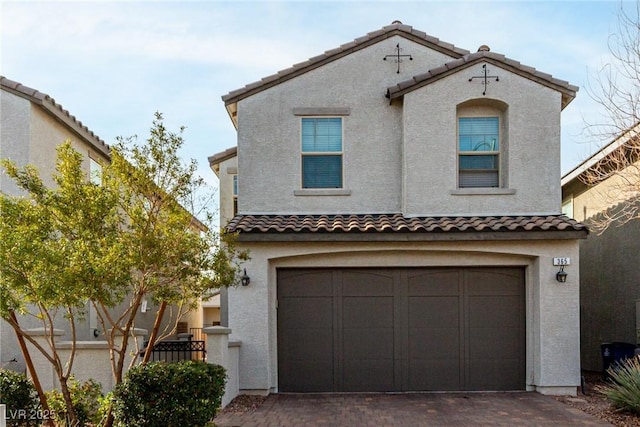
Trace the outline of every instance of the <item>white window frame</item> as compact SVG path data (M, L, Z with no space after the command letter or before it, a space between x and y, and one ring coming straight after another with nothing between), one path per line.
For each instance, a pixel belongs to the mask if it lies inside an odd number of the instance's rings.
M473 188L488 189L502 188L503 184L502 175L502 171L503 167L502 162L502 152L504 144L504 139L502 133L502 119L500 114L492 115L485 114L481 115L457 115L456 120L456 150L457 154L456 159L457 181L457 189L471 189ZM464 151L460 150L460 119L481 119L484 118L496 118L498 121L498 150L486 151ZM487 187L483 187L461 186L460 179L461 175L460 162L461 156L496 156L497 171L497 186Z
M345 116L333 116L335 115L324 116L311 115L309 116L300 117L299 126L300 161L300 188L307 191L320 190L341 190L345 188L344 150L345 140L344 136L345 122ZM305 119L340 119L341 123L341 151L304 152L302 147L303 141L303 137L302 133L303 123ZM304 171L303 162L305 156L340 156L341 162L341 187L304 187Z

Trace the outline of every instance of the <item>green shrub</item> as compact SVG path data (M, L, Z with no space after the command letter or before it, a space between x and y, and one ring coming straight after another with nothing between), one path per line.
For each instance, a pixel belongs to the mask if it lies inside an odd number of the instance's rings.
M640 413L640 358L636 356L613 366L607 370L610 376L610 381L605 385L597 388L597 390L604 394L613 406L621 410Z
M9 370L0 369L0 403L6 405L7 417L7 426L30 426L39 425L40 404L34 385L24 374Z
M72 376L68 381L69 390L78 421L77 426L84 426L97 424L101 421L100 405L101 407L102 390L101 385L92 379L82 383L78 381ZM59 426L70 426L69 414L62 393L57 390L52 390L45 393L47 397L48 404L55 420Z
M119 426L134 427L150 427L205 426L215 415L218 408L220 407L226 381L226 373L223 367L202 362L188 361L175 363L154 362L135 367L127 373L123 382L116 387L113 394L113 406L114 416Z

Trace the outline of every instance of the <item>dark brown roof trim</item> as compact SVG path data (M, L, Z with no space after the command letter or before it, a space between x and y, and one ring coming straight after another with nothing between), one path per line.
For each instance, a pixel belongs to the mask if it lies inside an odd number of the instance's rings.
M468 51L457 47L449 43L444 42L421 31L415 30L412 26L401 24L391 24L336 48L280 71L273 75L263 78L259 81L249 84L242 88L230 92L221 98L227 106L262 91L288 80L374 44L382 40L398 35L454 58L459 58L470 53Z
M40 106L56 119L66 126L71 129L80 137L87 142L97 151L102 154L108 159L110 159L110 149L108 145L92 131L87 128L82 122L72 115L59 104L50 96L35 89L25 86L18 82L9 79L0 75L0 85L3 90L28 100Z
M507 58L503 55L488 51L479 51L454 60L443 65L416 76L409 80L404 81L388 88L386 96L391 99L402 97L405 94L425 86L480 62L487 62L494 65L556 90L563 94L562 101L562 107L563 109L574 99L579 88L570 84L566 81L555 78L549 74L538 71L535 68L524 65L517 61Z
M208 157L210 168L224 161L237 156L237 145L236 147L232 147Z
M354 214L332 215L239 215L233 218L227 226L227 231L239 233L239 240L244 241L424 241L503 240L576 239L586 238L588 230L585 225L563 215L535 216L414 217L409 218L397 214L376 214L358 215Z

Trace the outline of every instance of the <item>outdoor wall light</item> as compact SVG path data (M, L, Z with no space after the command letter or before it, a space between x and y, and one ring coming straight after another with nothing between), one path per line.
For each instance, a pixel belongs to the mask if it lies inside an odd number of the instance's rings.
M564 271L564 265L560 266L560 272L559 270L556 274L556 280L561 283L565 283L567 279L568 273Z
M247 274L246 269L244 269L244 273L242 277L241 278L241 282L242 286L248 286L250 283L250 278Z

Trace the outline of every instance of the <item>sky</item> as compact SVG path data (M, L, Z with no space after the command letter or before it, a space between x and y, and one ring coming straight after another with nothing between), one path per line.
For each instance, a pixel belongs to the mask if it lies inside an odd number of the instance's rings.
M197 159L199 174L213 186L218 182L207 161L209 156L236 145L236 131L226 111L221 96L383 27L395 20L474 53L481 44L489 45L491 50L580 87L577 97L562 113L562 173L567 173L603 145L584 134L585 124L600 120L602 108L590 98L587 88L603 65L610 61L608 42L617 29L617 18L621 3L617 1L494 1L490 2L434 1L182 1L0 1L0 74L49 95L107 143L114 143L117 136L147 138L155 111L163 113L166 125L174 132L185 125L183 159Z

